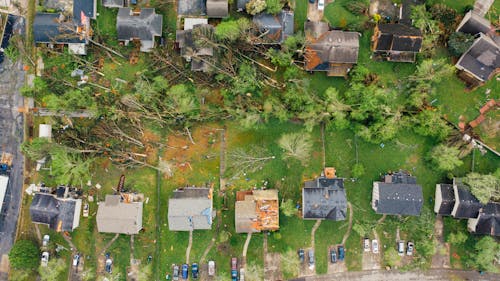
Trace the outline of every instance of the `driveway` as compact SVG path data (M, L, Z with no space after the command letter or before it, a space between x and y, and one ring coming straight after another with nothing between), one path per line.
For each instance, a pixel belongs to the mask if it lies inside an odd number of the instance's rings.
M322 11L318 10L318 0L314 0L316 1L313 3L308 2L308 8L307 19L311 21L320 21L323 19L324 11L325 10ZM325 0L325 8L329 3L334 2L334 0ZM310 0L305 0L308 1Z
M11 248L15 237L17 223L20 207L21 195L23 188L23 174L24 158L20 151L20 145L23 140L23 115L18 112L18 108L23 106L23 98L19 91L24 82L24 74L21 63L12 64L7 58L2 65L5 70L0 75L0 151L13 154L13 166L9 178L9 183L0 215L0 259L4 260ZM4 272L0 272L0 281L5 279L2 279ZM6 262L0 261L0 265Z

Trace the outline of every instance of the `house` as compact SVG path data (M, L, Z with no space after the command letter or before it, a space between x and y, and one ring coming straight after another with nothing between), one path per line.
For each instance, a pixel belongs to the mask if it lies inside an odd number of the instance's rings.
M494 35L494 28L488 20L473 11L469 11L464 17L461 22L457 27L456 32L460 32L469 34L476 35L480 33Z
M125 45L128 45L130 41L138 40L141 44L140 50L143 52L150 52L155 46L155 37L162 35L162 23L163 19L162 15L155 14L155 8L144 8L139 11L133 10L130 8L119 8L117 19L117 26L118 40L124 42Z
M142 224L143 202L130 202L127 200L123 200L122 195L106 195L105 201L99 203L96 219L98 232L105 233L136 234L143 228Z
M195 24L192 29L184 30L176 30L176 42L177 46L180 51L181 55L186 61L191 63L191 71L211 72L212 68L212 62L214 55L214 48L209 45L204 45L200 40L196 40L197 33L198 34L214 33L214 27L210 25L206 24Z
M372 49L376 58L389 61L400 62L415 62L416 54L420 52L422 45L423 38L421 30L399 23L388 23L386 24L377 24L372 37Z
M344 179L335 177L335 168L325 168L324 172L318 177L311 181L306 181L302 190L302 202L303 200L302 214L304 219L323 219L336 221L345 220L347 213L347 204L346 193L344 187Z
M210 18L225 18L229 16L228 9L229 9L228 0L207 0L206 3L207 16Z
M476 218L478 215L480 210L483 206L475 196L470 192L468 187L462 183L461 179L454 178L453 183L453 187L455 199L455 203L451 215L455 218L464 219L472 218Z
M237 10L237 11L242 12L240 11L246 10L246 4L250 1L248 0L236 0Z
M468 230L473 233L478 234L496 236L500 236L500 203L496 202L490 202L480 209L477 218L468 218Z
M235 212L235 225L237 233L249 233L265 231L275 231L279 229L279 211L278 190L252 190L248 191L238 191L236 195Z
M403 0L402 4L400 5L399 14L399 22L406 25L411 26L413 21L412 22L411 16L412 10L414 6L419 5L423 5L425 1L421 0Z
M59 187L57 194L53 194L40 192L35 193L29 209L32 222L34 223L47 225L51 229L60 232L72 231L79 226L79 222L82 203L82 199L75 199L71 197L67 197L65 194L66 187Z
M213 208L213 196L211 188L191 187L175 189L173 196L168 200L168 225L170 231L189 231L196 230L211 229L212 227L213 220L216 214Z
M92 19L96 20L97 10L97 0L73 0L73 19L77 24L82 25L88 25L91 18Z
M125 0L100 0L102 1L102 5L103 7L112 8L121 8L125 6Z
M67 20L62 14L52 13L36 13L33 25L33 30L34 40L36 44L47 44L51 46L54 44L67 45L70 53L81 55L86 55L86 45L89 43L85 32L71 20Z
M452 184L436 184L435 197L434 212L439 215L450 216L454 207L455 203L455 197L454 188Z
M267 13L262 13L258 14L253 17L253 22L258 30L257 37L255 41L256 44L280 44L284 42L288 36L294 35L294 13L291 11L287 11L283 10L276 15L272 15Z
M420 215L423 203L423 198L422 187L416 183L416 178L404 171L400 170L399 172L386 174L382 179L382 181L373 183L372 200L372 209L378 214L401 215L409 215L416 216Z
M495 0L476 0L474 4L474 6L473 11L479 15L484 17L489 10Z
M459 76L469 84L473 85L477 85L490 79L500 71L500 37L496 37L497 41L486 35L480 33L480 35L466 52L459 59L455 66L459 71Z
M327 23L321 22L305 22L305 30L307 42L305 48L305 71L322 71L326 72L328 76L346 76L348 73L357 62L359 49L359 33L334 30L329 30Z

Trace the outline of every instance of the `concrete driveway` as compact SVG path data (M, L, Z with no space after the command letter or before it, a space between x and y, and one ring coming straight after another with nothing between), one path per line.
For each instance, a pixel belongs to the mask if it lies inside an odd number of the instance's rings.
M320 11L319 9L318 11L318 0L314 0L316 1L314 3L310 3L309 0L305 0L308 1L308 9L307 18L311 21L320 21L323 19L324 11L325 10ZM330 3L334 2L334 0L325 0L325 8Z

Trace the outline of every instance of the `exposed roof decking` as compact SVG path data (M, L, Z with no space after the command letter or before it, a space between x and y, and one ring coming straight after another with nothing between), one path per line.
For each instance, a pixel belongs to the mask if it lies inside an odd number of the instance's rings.
M173 196L169 199L168 216L168 223L170 231L187 231L199 229L211 229L214 215L212 196L212 190L208 188L199 188L190 187L186 188L175 190Z
M235 204L235 224L237 233L243 233L267 231L274 231L279 229L279 211L278 190L252 190L250 191L241 191L237 192L237 200Z
M99 204L96 218L97 224L97 228L99 232L129 234L137 234L142 228L142 222L143 202L122 203L120 195L106 195L105 201Z

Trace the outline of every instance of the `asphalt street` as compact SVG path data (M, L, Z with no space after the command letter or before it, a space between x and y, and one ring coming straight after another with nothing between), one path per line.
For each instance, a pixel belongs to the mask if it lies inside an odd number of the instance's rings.
M23 176L24 158L20 151L20 145L23 140L23 114L18 112L18 108L23 106L23 98L19 91L24 82L24 74L21 63L13 64L7 60L1 65L4 69L0 74L0 152L7 152L13 154L13 166L9 178L9 184L3 205L0 215L0 259L2 259L7 255L11 248L16 234L16 228L20 207L23 184ZM5 272L0 272L0 280L6 280Z

